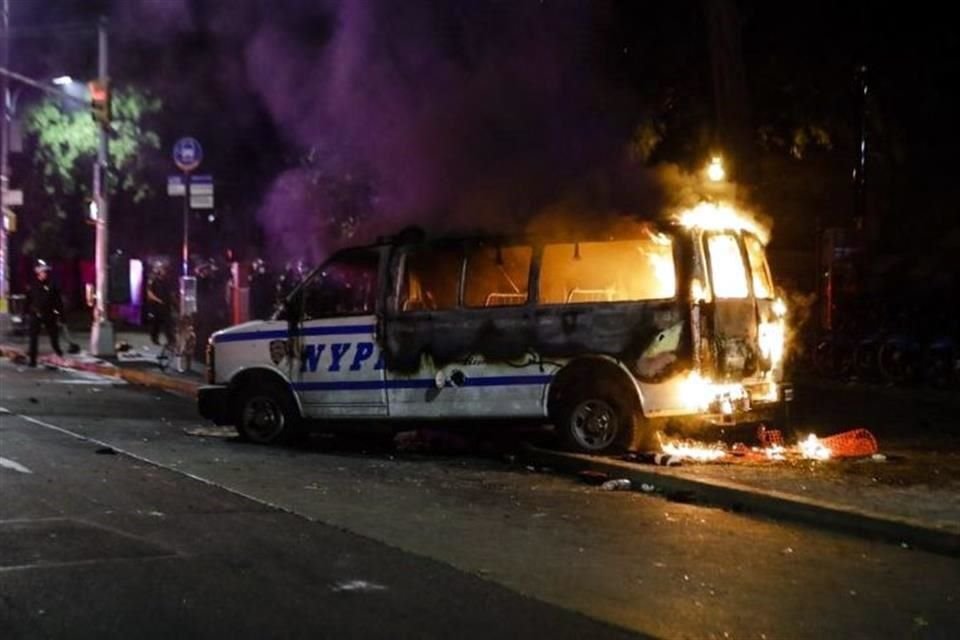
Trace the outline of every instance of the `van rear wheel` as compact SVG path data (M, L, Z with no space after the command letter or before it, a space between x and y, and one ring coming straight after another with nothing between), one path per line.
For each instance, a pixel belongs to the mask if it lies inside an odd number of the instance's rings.
M588 391L578 395L561 411L556 424L566 448L576 452L592 454L617 452L628 449L633 441L636 418L634 409L612 394Z
M236 425L241 438L258 444L272 444L292 441L299 432L299 418L288 391L277 384L267 384L255 389L247 387L240 396L242 400Z

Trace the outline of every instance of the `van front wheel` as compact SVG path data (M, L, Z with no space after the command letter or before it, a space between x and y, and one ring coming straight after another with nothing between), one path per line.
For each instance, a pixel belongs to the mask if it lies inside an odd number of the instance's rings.
M297 416L288 393L277 385L269 385L264 388L253 391L248 395L244 395L237 422L237 429L242 439L259 444L269 444L291 441L299 430Z
M580 396L568 405L559 418L557 426L560 430L566 448L577 452L593 454L620 451L628 448L632 440L635 420L634 412L617 399L609 395L597 393L587 393Z

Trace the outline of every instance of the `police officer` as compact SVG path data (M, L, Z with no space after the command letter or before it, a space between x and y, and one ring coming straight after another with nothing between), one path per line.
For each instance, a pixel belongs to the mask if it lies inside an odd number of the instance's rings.
M249 278L250 306L251 312L254 319L266 319L271 315L275 306L275 300L272 281L273 277L265 261L258 257L252 262Z
M38 340L41 329L45 328L49 336L52 348L57 355L62 357L63 353L59 344L59 322L63 315L63 304L59 290L50 278L51 267L42 260L38 260L35 269L35 279L27 293L26 300L26 311L29 323L29 364L32 368L37 366Z
M172 345L175 341L172 319L173 301L173 292L171 283L167 273L166 265L158 261L154 266L148 279L146 293L147 311L150 329L151 340L155 345L159 345L159 335L162 330L168 345Z

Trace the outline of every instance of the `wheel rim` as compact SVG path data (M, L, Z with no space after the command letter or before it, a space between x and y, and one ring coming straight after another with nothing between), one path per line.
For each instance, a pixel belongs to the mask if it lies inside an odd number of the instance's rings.
M596 451L603 450L613 443L617 435L619 424L618 416L612 405L605 401L597 399L590 399L582 402L575 407L570 417L570 432L576 444L585 450Z
M242 422L243 428L249 438L254 441L266 443L273 441L283 430L285 425L285 418L282 408L275 399L264 396L258 396L248 400L244 407L242 415Z

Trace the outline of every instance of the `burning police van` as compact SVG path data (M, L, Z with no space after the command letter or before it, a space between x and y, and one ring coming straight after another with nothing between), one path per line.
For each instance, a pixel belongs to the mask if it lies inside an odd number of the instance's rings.
M784 399L783 371L785 307L776 295L766 258L763 231L724 207L704 205L669 223L627 223L600 232L553 232L507 237L486 236L430 238L418 233L398 235L373 245L341 250L307 276L271 320L246 323L214 333L208 346L208 385L199 389L199 413L219 424L234 424L243 438L262 444L287 440L306 428L399 430L428 421L551 422L568 449L593 453L647 447L663 420L688 418L725 423L752 420L776 409Z

